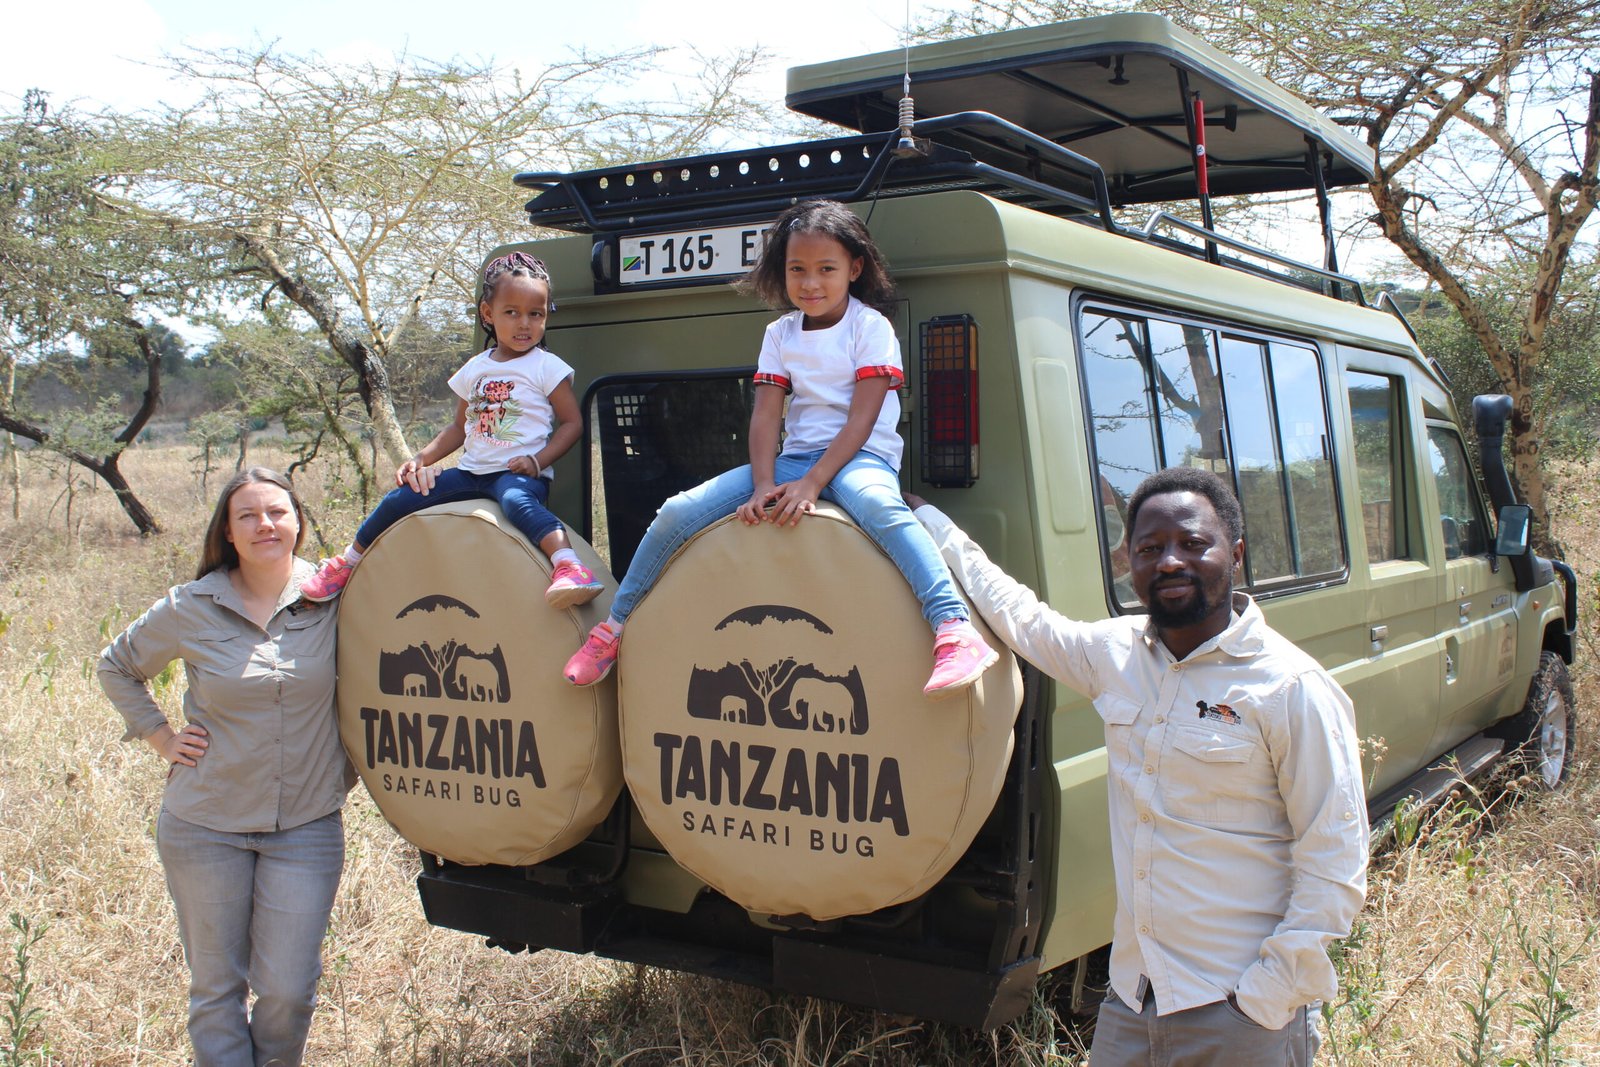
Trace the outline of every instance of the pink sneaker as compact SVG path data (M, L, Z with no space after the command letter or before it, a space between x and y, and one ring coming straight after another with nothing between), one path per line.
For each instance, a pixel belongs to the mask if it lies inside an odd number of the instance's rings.
M991 666L999 659L998 654L983 639L969 622L963 621L958 624L941 626L936 638L934 650L934 668L923 690L929 698L940 699L949 696L973 684Z
M566 561L557 565L553 571L552 580L544 595L547 604L561 610L593 600L603 589L603 583L597 579L591 570L580 564Z
M570 683L581 687L593 685L606 677L612 669L618 656L620 636L603 622L592 629L582 647L569 659L564 670L564 676Z
M302 596L305 600L319 603L331 600L338 596L346 585L355 566L343 554L322 561L314 575L303 583L300 590Z

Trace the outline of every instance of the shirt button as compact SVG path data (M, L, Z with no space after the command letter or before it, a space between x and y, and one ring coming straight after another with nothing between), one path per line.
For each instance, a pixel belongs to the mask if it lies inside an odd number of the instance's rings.
M1143 926L1143 924L1140 928L1140 933L1148 934L1149 930L1148 926Z
M1139 870L1136 875L1137 879L1144 880L1146 876L1146 872Z
M1157 716L1154 722L1158 725L1162 724L1166 721L1164 716Z
M1140 822L1144 823L1148 823L1150 820L1148 813L1140 813Z

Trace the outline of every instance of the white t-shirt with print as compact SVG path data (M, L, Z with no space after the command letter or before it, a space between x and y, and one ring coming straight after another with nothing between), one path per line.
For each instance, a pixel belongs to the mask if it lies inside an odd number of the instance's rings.
M493 359L494 348L474 356L449 379L449 387L466 402L465 441L459 467L471 473L484 474L504 470L513 457L535 455L547 442L554 427L554 411L549 396L558 385L574 376L574 369L548 350L537 347L508 361ZM548 468L542 476L554 478Z
M900 347L891 324L883 315L851 296L840 322L821 330L803 330L804 314L796 309L768 325L758 361L755 382L778 385L791 393L785 424L784 455L824 451L845 426L856 382L871 377L890 377L891 386L864 449L887 461L898 472L904 444L896 429L901 412L897 392L904 380Z

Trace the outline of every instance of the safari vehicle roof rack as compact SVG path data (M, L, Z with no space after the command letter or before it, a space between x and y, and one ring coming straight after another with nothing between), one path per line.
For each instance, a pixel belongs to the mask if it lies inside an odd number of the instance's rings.
M1367 179L1374 159L1370 149L1291 94L1155 15L1131 14L1077 20L790 69L788 103L792 109L867 132L843 137L581 171L518 173L514 184L540 191L525 207L534 225L605 235L769 217L801 198L825 196L852 201L965 188L1295 285L1365 304L1359 284L1338 271L1327 190ZM1210 195L1314 189L1324 233L1323 264L1305 265L1222 235L1211 224ZM1119 224L1113 209L1131 204L1198 198L1204 226L1158 212L1142 231ZM898 98L909 71L916 102ZM609 280L597 241L596 279ZM949 112L917 118L931 106ZM1171 235L1177 229L1197 244Z

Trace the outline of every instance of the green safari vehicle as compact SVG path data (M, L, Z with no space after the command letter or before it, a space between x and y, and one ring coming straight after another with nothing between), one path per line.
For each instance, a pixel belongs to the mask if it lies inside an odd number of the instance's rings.
M1371 150L1289 94L1158 17L1132 13L1000 33L790 70L788 106L849 130L834 138L577 172L517 175L540 238L519 245L550 264L558 307L548 343L577 369L586 433L551 501L621 574L662 499L745 460L751 372L770 313L726 284L751 265L769 221L798 198L838 198L866 217L903 293L894 322L904 350L903 483L950 513L1003 566L1063 612L1087 620L1139 609L1126 582L1125 500L1144 475L1171 464L1199 464L1231 478L1248 518L1242 588L1258 599L1273 625L1318 658L1353 697L1367 751L1371 818L1512 757L1553 788L1566 776L1574 711L1569 681L1577 596L1573 571L1528 549L1528 518L1499 459L1509 399L1480 396L1470 417L1484 465L1478 470L1444 377L1393 305L1374 306L1336 263L1326 191L1366 180ZM453 863L425 852L418 887L429 920L512 950L551 948L645 963L987 1029L1022 1012L1041 973L1063 968L1081 1007L1102 979L1113 908L1102 724L1084 699L1025 667L1002 785L971 841L926 893L874 912L818 920L746 909L677 862L625 791L599 826L564 853L529 867ZM1160 210L1159 203L1215 196L1310 189L1321 209L1322 236L1309 264L1286 259ZM1145 226L1126 224L1124 209L1156 204Z

